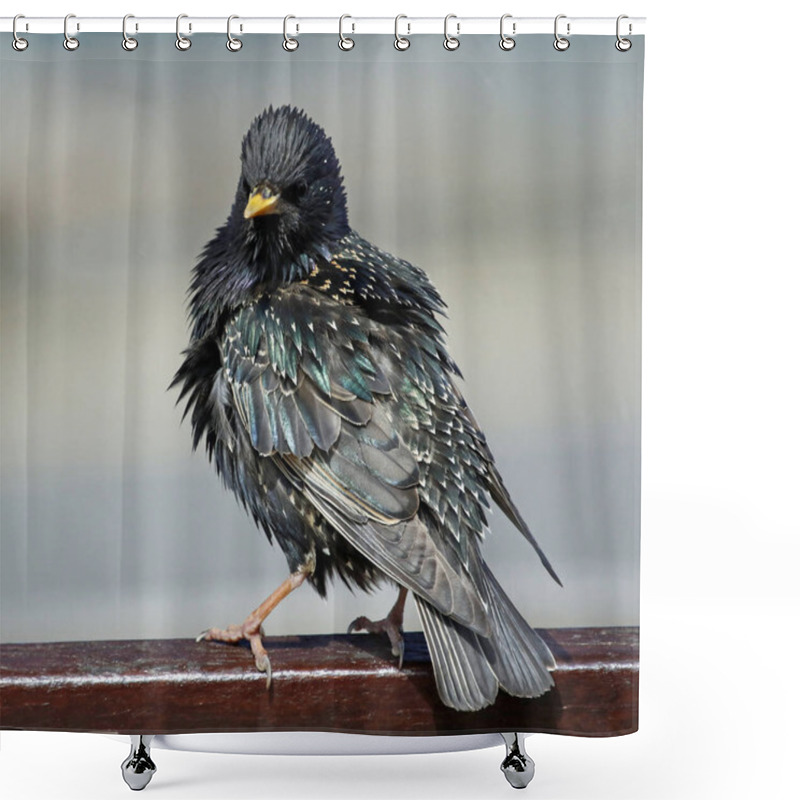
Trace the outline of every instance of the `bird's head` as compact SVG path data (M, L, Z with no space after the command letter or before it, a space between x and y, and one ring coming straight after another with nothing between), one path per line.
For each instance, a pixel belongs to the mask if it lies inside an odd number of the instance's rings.
M349 230L345 192L338 162L331 142L323 130L302 111L289 106L271 107L254 120L242 143L242 172L230 219L243 235L254 261L274 278L297 274L298 265L319 254L327 257L334 246Z

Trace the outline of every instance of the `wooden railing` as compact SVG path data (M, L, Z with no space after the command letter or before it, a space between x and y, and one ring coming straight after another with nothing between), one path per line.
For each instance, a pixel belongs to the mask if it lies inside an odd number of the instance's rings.
M249 648L189 640L102 641L0 645L0 727L4 729L57 730L140 734L304 730L410 735L515 731L526 732L545 731L590 736L621 735L638 729L638 628L578 628L540 630L556 657L555 688L539 699L523 701L501 693L495 705L478 712L456 712L445 707L438 698L422 633L407 633L404 669L398 670L385 637L372 635L296 636L265 639L274 672L269 690L263 675L255 670Z

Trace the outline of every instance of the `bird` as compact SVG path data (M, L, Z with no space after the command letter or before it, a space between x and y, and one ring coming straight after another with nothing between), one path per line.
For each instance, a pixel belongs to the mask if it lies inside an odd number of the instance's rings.
M241 142L241 172L229 216L198 256L187 293L191 338L170 387L177 386L191 421L194 450L202 444L222 480L288 561L288 578L239 625L204 630L198 640L249 643L256 665L271 681L271 664L260 634L266 617L287 595L306 581L324 598L330 581L338 577L349 588L370 591L385 583L398 587L398 599L384 620L355 619L347 632L385 633L402 670L404 606L409 593L415 601L431 659L438 697L445 706L468 713L494 704L500 689L515 697L538 697L552 688L553 653L512 602L481 555L491 503L500 508L529 543L554 581L562 583L508 493L484 434L460 391L461 372L447 350L443 325L445 303L423 270L373 245L350 227L342 170L330 138L301 108L271 105L255 118Z

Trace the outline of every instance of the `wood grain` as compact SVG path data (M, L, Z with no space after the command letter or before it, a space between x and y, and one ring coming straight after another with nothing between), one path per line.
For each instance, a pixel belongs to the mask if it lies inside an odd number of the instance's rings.
M312 730L401 735L423 735L501 731L546 732L592 736L622 735L638 728L638 628L579 628L540 630L556 657L555 688L536 700L513 698L501 692L495 705L478 712L456 712L445 707L438 698L423 634L406 633L406 658L402 671L398 670L385 637L369 635L302 636L265 638L273 668L273 682L267 691L264 676L255 670L249 647L188 640L104 641L0 645L0 729L137 733L171 733Z

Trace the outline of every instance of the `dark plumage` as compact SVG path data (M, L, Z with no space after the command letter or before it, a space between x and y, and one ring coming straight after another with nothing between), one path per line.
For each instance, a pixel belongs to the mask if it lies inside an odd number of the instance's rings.
M485 510L493 499L536 550L551 576L559 580L508 495L483 435L455 383L461 373L446 351L439 321L444 303L422 270L373 246L350 229L339 165L329 138L303 112L286 106L261 113L243 139L241 177L229 218L207 245L193 273L190 304L192 338L176 378L191 415L195 447L202 441L226 485L234 491L272 542L273 536L284 552L293 577L240 627L208 633L207 638L250 639L260 669L269 667L259 636L260 622L273 606L306 577L322 596L334 573L349 585L368 590L386 578L411 592L419 608L442 702L459 710L474 710L493 703L499 686L516 696L536 697L551 688L552 657L546 645L516 610L482 559L480 545L487 528ZM384 630L397 638L405 591Z

